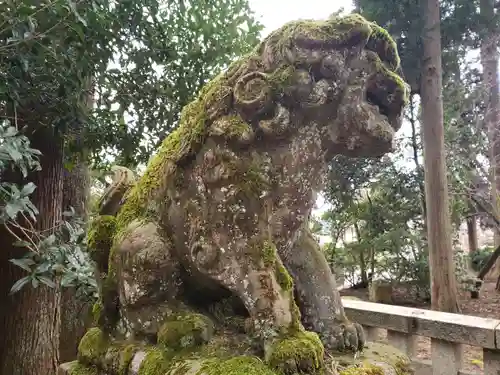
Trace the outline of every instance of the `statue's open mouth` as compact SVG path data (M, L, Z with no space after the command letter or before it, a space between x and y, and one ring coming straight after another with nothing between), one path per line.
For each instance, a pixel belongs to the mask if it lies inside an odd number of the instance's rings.
M405 104L404 93L393 79L386 77L381 77L381 75L377 75L368 85L365 92L365 101L374 108L374 111L378 112L387 123L396 131L401 127L401 115Z
M386 105L384 104L382 100L377 97L373 92L367 91L366 95L366 99L368 103L374 106L378 107L378 111L383 115L387 117L389 117L391 113L390 108Z

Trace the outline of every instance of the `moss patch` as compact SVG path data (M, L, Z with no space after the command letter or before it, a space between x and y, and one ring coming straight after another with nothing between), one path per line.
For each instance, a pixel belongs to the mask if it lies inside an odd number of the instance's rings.
M169 370L170 366L170 361L167 357L164 352L155 348L148 351L146 355L139 368L138 375L163 375Z
M213 324L209 318L201 314L191 313L186 313L184 314L178 314L172 317L169 317L167 321L163 323L158 332L158 343L170 349L178 350L201 345L207 343L211 338L213 334L214 328Z
M96 325L98 325L99 320L103 310L103 305L101 300L99 299L98 301L93 304L92 309L93 324Z
M275 369L280 372L286 374L295 374L297 371L296 367L299 363L303 370L306 366L309 370L309 374L320 374L324 367L324 347L318 335L312 332L303 331L298 333L293 336L285 338L277 342L271 347L266 359L271 368Z
M135 345L131 344L124 346L120 351L120 358L119 362L118 375L126 375L128 374L128 370L133 359L134 355L138 349Z
M345 46L359 44L367 42L372 32L371 24L361 16L356 14L352 14L344 17L337 17L326 20L301 20L289 22L283 27L271 33L263 42L262 46L266 44L271 45L272 54L280 60L285 61L286 52L293 42L300 42L310 47L327 48L339 48Z
M240 356L224 360L218 359L214 359L205 363L199 371L205 375L276 375L276 373L267 367L259 358L251 356Z
M334 357L336 362L342 367L348 369L353 367L357 374L379 375L369 371L378 370L373 368L374 363L378 368L384 364L396 370L398 375L405 375L412 374L411 363L408 357L403 353L390 345L376 342L370 342L365 345L364 350L358 355L356 359L351 354L343 353L331 353ZM351 373L341 374L344 375L356 375ZM372 364L372 368L368 366ZM360 372L363 368L365 369L361 372Z
M116 221L115 217L107 215L99 216L92 220L88 233L87 240L88 251L90 256L98 265L100 269L106 268L108 259L110 249L111 249L116 228Z
M210 135L223 135L229 139L234 139L241 140L250 139L253 132L252 128L239 114L235 113L228 115L224 116L215 121L210 130Z
M293 279L285 268L282 263L276 261L275 266L275 275L278 283L284 291L291 291L293 287Z
M274 265L276 261L276 253L277 255L276 246L270 241L265 240L262 246L262 260L264 264L265 267L270 267Z
M384 375L384 370L379 366L367 363L365 363L359 366L352 366L340 371L339 372L340 375Z
M278 261L277 255L277 251L276 247L273 242L269 240L265 240L262 244L258 245L258 243L252 246L257 247L256 252L258 255L257 261L262 261L265 268L266 267L270 267L274 268L276 280L285 293L291 291L293 287L293 280L289 273L280 261Z
M68 373L68 375L99 375L97 368L93 367L88 367L81 364L76 361L75 361L71 363Z
M78 347L78 359L81 363L86 364L97 364L101 362L103 357L104 357L109 346L109 342L107 337L100 328L94 327L87 331L81 340Z

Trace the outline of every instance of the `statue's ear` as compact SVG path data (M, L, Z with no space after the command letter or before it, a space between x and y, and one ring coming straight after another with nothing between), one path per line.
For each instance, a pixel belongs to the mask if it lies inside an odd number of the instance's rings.
M339 16L331 15L329 19L325 23L328 28L333 31L333 35L331 35L329 43L331 47L341 47L364 48L373 32L372 24L360 15L355 13L352 13L344 16Z

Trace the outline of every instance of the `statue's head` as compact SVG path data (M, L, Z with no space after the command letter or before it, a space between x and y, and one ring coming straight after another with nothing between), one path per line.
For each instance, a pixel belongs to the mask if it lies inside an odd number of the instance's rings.
M355 156L380 156L392 150L393 137L401 125L402 112L409 94L408 87L398 74L400 63L395 43L385 30L356 14L321 21L294 21L271 33L249 57L231 68L226 77L234 77L234 105L248 122L254 124L270 135L283 136L293 130L315 127L320 129L323 148L327 155L341 154Z

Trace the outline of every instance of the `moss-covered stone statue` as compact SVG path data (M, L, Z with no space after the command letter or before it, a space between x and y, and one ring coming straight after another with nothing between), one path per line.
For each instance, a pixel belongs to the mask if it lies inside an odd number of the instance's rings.
M329 371L325 359L325 350L346 357L362 350L365 344L362 328L346 319L332 273L307 227L316 192L322 189L329 161L337 154L359 157L383 155L391 150L394 133L399 127L408 92L405 84L398 75L399 59L394 42L383 29L356 14L322 21L298 21L289 23L271 34L248 55L235 62L224 72L211 81L183 111L178 129L166 138L145 172L128 191L122 185L130 183L130 176L122 172L101 202L106 213L93 223L89 236L89 245L101 276L102 301L95 308L97 325L81 341L78 364L71 364L70 374L85 373L159 375L169 374L215 375L322 374ZM365 372L384 372L372 362L359 367ZM398 357L392 364L401 369L406 360Z

